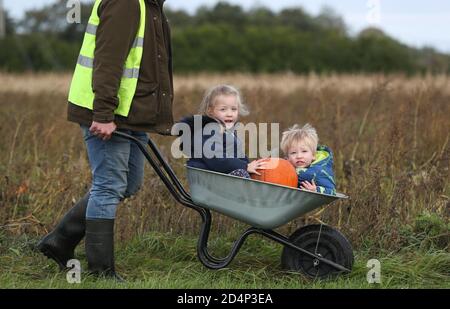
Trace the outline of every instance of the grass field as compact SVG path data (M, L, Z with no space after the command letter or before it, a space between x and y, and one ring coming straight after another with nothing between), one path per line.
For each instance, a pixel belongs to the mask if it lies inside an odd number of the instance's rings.
M356 266L351 276L324 282L308 282L296 275L283 273L279 268L279 248L274 244L253 240L228 269L214 272L204 269L194 256L199 220L196 213L177 205L161 182L147 165L144 186L138 195L127 200L119 207L116 234L118 269L130 279L125 286L150 287L366 287L366 263L369 258L379 258L382 263L383 282L380 287L448 287L450 224L450 119L450 81L447 76L410 77L374 75L300 76L286 75L200 75L175 77L175 119L195 112L205 89L218 83L230 83L240 87L251 112L242 122L278 122L282 131L293 124L309 122L318 130L320 141L333 149L335 157L335 173L338 190L350 196L349 200L338 202L314 214L295 220L279 229L281 233L289 234L302 225L321 221L340 229L349 239L356 251ZM28 249L29 244L49 231L61 217L90 186L90 172L85 148L79 127L66 121L66 99L70 74L32 74L14 75L0 73L0 232L1 236L0 287L68 287L62 275L44 258ZM230 242L243 224L217 214L213 221L213 232ZM184 160L176 160L169 155L173 138L151 135L185 185ZM112 283L85 278L81 287L106 287ZM217 243L218 250L226 250L227 243Z
M58 271L57 265L29 248L34 241L25 235L15 239L2 238L2 249L0 253L0 287L5 288L175 288L207 288L222 289L227 288L272 289L286 288L290 289L309 288L450 288L450 255L443 250L413 250L409 249L397 252L380 252L378 256L370 256L363 250L356 252L356 262L352 274L329 280L311 280L298 274L285 272L280 269L280 246L257 237L252 237L245 244L233 263L227 268L215 271L204 268L196 257L196 238L163 233L151 233L119 245L117 249L117 270L127 279L124 284L82 275L82 284L69 284L66 280L66 274ZM381 264L381 284L368 284L366 278L367 271L366 264L370 258L378 258ZM222 239L212 243L213 251L223 255L231 245L231 241ZM82 263L82 267L86 266L83 250L78 250L78 257Z

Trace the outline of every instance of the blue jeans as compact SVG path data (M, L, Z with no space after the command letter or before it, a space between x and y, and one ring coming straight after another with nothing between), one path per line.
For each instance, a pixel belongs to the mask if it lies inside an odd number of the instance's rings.
M81 125L84 139L86 146L92 174L92 183L89 200L86 213L86 218L93 219L114 219L117 207L120 201L133 195L139 190L143 181L144 173L144 155L134 142L113 135L109 140L105 141L92 134L87 126ZM116 130L123 132L133 136L146 145L148 141L147 133L121 129Z

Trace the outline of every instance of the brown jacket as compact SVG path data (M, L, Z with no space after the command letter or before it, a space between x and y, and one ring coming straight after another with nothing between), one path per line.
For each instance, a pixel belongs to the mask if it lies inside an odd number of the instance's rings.
M92 85L95 95L93 111L68 102L68 120L74 122L90 126L93 121L104 123L114 121L118 128L130 129L136 131L157 132L163 134L169 134L173 121L172 111L173 97L172 57L171 52L170 29L162 8L165 0L146 0L146 26L144 40L143 54L136 91L128 117L115 115L114 111L118 104L118 99L117 95L125 61L138 31L140 16L139 0L103 0L98 10L100 21L96 35L96 45Z

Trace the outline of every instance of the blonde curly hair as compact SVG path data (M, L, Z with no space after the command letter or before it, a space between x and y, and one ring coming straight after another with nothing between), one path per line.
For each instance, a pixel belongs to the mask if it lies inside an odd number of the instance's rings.
M319 140L317 133L314 127L313 127L308 123L301 127L296 124L287 130L282 133L282 139L280 145L280 147L284 155L287 156L290 148L294 143L304 142L310 149L313 154L317 153L316 152Z

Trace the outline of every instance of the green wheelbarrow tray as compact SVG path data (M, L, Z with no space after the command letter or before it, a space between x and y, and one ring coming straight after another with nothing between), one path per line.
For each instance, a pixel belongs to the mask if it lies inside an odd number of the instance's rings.
M192 200L197 204L205 208L213 210L246 223L252 226L264 229L273 229L283 225L294 219L322 206L342 198L348 197L339 193L335 196L259 181L186 166L189 185Z

